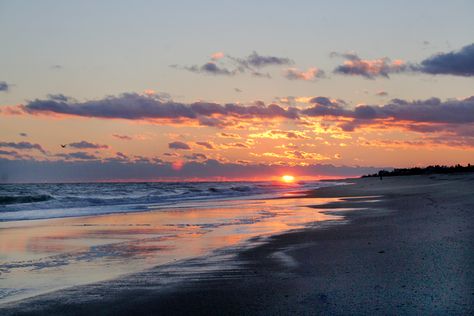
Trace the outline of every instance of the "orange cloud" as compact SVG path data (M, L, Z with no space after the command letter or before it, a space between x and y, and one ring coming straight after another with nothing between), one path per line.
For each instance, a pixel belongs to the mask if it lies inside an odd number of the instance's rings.
M265 132L261 133L250 134L249 137L254 138L259 138L280 139L309 139L309 137L305 135L305 133L300 131L290 130L287 131L283 130L270 130Z
M216 52L212 54L211 57L212 60L218 60L223 58L224 56L225 58L225 54L222 52Z
M298 80L309 81L313 81L319 78L323 78L324 76L324 71L321 70L315 67L312 67L305 71L300 70L296 68L288 68L284 70L284 77L285 77L290 80Z

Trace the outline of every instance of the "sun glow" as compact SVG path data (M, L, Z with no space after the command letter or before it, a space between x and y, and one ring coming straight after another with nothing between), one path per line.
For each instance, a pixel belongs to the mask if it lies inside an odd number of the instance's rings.
M290 175L283 175L281 178L282 181L286 183L291 183L295 181L295 180L294 176Z

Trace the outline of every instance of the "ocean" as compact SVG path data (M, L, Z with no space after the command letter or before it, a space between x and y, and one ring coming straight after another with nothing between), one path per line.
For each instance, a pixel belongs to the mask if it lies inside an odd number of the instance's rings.
M335 184L330 182L309 181L290 184L286 184L274 182L158 182L136 183L74 183L52 184L0 184L0 221L10 221L85 216L115 213L143 211L174 207L188 207L192 204L197 205L215 200L230 199L245 199L257 197L277 197L284 194L301 192Z

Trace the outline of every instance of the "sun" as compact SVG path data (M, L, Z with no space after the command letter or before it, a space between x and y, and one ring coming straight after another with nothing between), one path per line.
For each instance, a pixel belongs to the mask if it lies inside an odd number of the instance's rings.
M293 183L295 180L294 176L290 175L283 175L281 178L282 181L286 183Z

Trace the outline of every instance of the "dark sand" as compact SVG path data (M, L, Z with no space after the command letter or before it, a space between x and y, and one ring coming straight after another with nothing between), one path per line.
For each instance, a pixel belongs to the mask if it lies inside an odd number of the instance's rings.
M350 223L305 229L272 237L269 241L253 249L240 249L237 256L232 255L236 249L225 249L208 258L200 258L175 265L160 267L112 281L67 289L0 306L0 315L40 314L45 315L65 314L78 315L195 315L199 314L234 315L295 315L374 315L470 315L474 314L474 174L455 175L416 176L385 178L382 182L377 178L351 180L354 185L320 189L310 194L320 197L350 197L344 201L323 206L328 209L346 207L363 207L367 209L345 213ZM371 202L363 196L381 196L377 202Z

